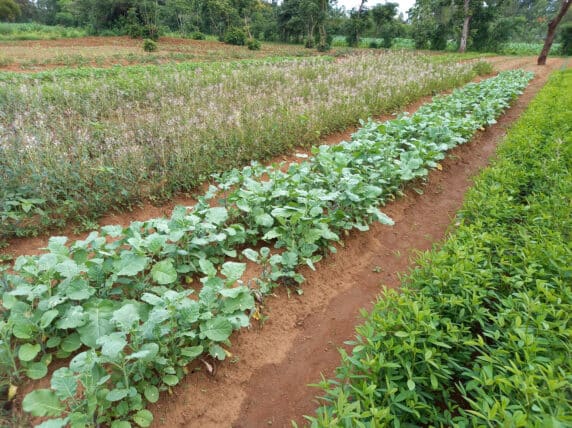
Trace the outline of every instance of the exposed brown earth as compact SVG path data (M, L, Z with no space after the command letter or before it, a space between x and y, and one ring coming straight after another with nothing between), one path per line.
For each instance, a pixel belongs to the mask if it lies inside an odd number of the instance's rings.
M350 234L338 248L338 252L318 264L316 273L307 269L302 272L306 278L301 296L281 290L265 301L264 314L269 318L263 323L255 322L251 328L233 335L231 351L233 356L218 365L214 376L210 376L204 368L187 376L171 395L165 394L151 409L155 415L154 426L185 427L257 427L270 426L289 427L293 419L301 426L304 414L313 414L317 406L315 398L319 391L306 385L319 382L321 374L331 378L340 361L337 349L353 338L355 325L360 322L359 308L369 308L381 291L381 286L398 287L399 276L413 266L412 257L419 251L427 250L444 239L447 231L454 227L454 218L474 175L487 165L510 124L516 120L553 71L563 66L563 59L550 59L546 67L536 67L534 58L493 57L488 60L499 70L522 68L536 72L536 77L510 110L501 117L497 124L477 134L471 142L453 150L442 163L442 169L431 172L426 185L412 185L401 199L387 205L383 210L395 220L395 226L390 227L374 224L368 232ZM164 207L146 206L127 214L108 216L101 224L123 224L168 214L175 204L190 205L193 199L182 198ZM46 238L13 241L8 251L14 254L34 254L48 242ZM348 132L328 137L326 143L333 144L350 137ZM424 99L410 106L407 111L412 112L429 99Z

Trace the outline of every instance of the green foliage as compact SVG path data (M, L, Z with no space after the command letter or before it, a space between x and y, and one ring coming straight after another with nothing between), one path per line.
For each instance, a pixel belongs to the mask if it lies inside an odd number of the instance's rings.
M0 23L0 41L34 40L40 40L60 38L74 38L86 36L86 31L78 28L68 28L61 26L47 26L35 23L33 24L6 23Z
M21 10L18 4L13 0L0 0L0 21L7 21L12 22L16 20L21 14Z
M142 26L142 30L141 34L143 38L149 39L155 42L159 40L160 34L160 30L158 26L153 24L149 24L143 27Z
M524 56L539 55L542 49L543 45L542 43L534 43L512 42L504 43L499 45L498 52L504 55L517 55ZM553 43L551 50L551 52L557 55L562 53L562 45L559 43Z
M56 426L134 422L142 426L151 423L152 415L144 409L147 403L156 401L158 393L179 383L189 362L204 353L224 360L232 331L248 326L255 307L255 296L265 295L278 286L297 286L305 280L298 270L302 264L313 269L327 251L332 251L345 230L366 230L374 220L390 226L394 222L378 208L397 193L404 182L425 177L450 148L467 141L476 130L494 121L532 76L523 72L508 72L478 84L470 84L448 96L438 97L410 117L405 115L384 124L369 121L349 142L316 148L312 159L283 168L255 165L219 175L193 208L177 207L170 217L132 223L129 227L106 226L84 239L68 244L66 237L51 237L44 255L18 257L11 272L0 277L3 287L0 329L0 365L11 380L25 375L35 380L44 377L53 358L71 358L69 365L53 372L49 389L35 390L24 398L24 409L38 416L59 417L50 422ZM240 281L247 264L231 260L242 256L260 265L261 274L246 286ZM218 206L212 201L225 192L224 206ZM192 289L185 284L196 279L202 284Z
M205 40L206 36L202 32L198 31L193 31L189 36L191 39L196 40Z
M158 50L158 46L156 42L154 40L148 39L144 39L143 44L143 50L146 52L153 52Z
M474 69L477 74L481 76L489 75L493 73L494 70L491 64L485 61L478 61L475 66Z
M249 50L252 50L257 51L255 50L260 50L261 47L261 43L257 40L253 38L249 38L247 42L247 46Z
M228 29L224 36L224 42L228 44L242 46L246 44L247 40L247 35L244 29L237 27L233 27Z
M559 38L561 45L560 51L562 55L571 56L572 54L572 23L569 23L561 26L559 30ZM555 48L553 45L553 49Z
M137 15L137 10L134 8L129 8L125 21L125 28L127 35L134 39L139 38L143 36L143 27L141 24Z
M556 73L507 136L493 165L478 178L457 218L460 225L442 248L424 255L417 263L421 266L406 277L401 292L385 291L359 328L352 353L342 352L342 365L338 368L336 380L321 382L325 404L311 421L311 426L547 426L568 426L571 422L570 382L572 375L570 352L572 297L570 286L572 259L572 219L569 201L572 196L571 98L562 95L572 92L572 71Z

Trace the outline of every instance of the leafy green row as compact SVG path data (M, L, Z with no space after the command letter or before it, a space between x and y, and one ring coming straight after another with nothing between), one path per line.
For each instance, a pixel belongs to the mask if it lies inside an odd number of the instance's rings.
M315 149L315 156L307 161L291 164L286 172L257 165L225 174L191 210L179 206L170 218L131 223L129 227L108 226L67 247L65 237L51 238L45 255L18 258L12 274L5 274L2 280L5 290L2 299L4 321L0 322L0 364L10 369L15 378L21 373L35 380L46 376L51 359L73 357L69 366L54 371L50 387L27 394L23 408L36 416L62 417L47 421L44 427L109 423L116 427L129 426L129 420L146 427L153 416L144 408L147 402L156 402L159 392L178 383L190 361L207 351L213 358L224 359L230 333L235 329L248 326L257 295L267 293L275 286L302 283L303 277L296 271L300 264L314 265L346 229L366 230L371 221L393 222L377 209L407 181L423 176L443 158L446 150L468 140L475 130L495 120L532 77L528 72L508 72L478 84L471 84L420 109L415 115L382 124L370 122L354 135L352 142ZM243 256L262 265L262 273L249 288L239 281L247 265L232 260ZM222 191L227 195L217 204L212 200ZM275 250L263 246L259 251L248 248L273 243ZM200 277L201 287L192 286Z
M555 74L507 136L495 164L478 178L458 216L461 225L443 247L421 257L420 266L405 280L401 292L386 291L359 328L352 353L342 352L342 365L337 369L337 379L321 382L325 404L310 421L312 427L437 426L477 427L492 426L530 427L562 427L572 425L572 208L572 70Z

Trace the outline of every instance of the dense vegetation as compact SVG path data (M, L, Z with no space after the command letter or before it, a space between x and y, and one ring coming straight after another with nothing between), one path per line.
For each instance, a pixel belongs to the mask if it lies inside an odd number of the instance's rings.
M32 75L6 74L0 76L0 102L3 107L0 124L4 130L0 136L0 237L34 234L49 227L65 225L69 219L83 219L85 224L111 209L125 208L144 199L164 200L175 192L193 189L211 174L242 165L256 159L267 159L299 145L309 145L318 141L320 136L346 127L372 115L391 111L421 96L463 84L482 69L482 63L454 64L455 57L436 65L434 58L406 53L377 54L365 53L338 58L323 57L301 60L279 58L261 61L118 68L51 71Z
M420 266L405 279L400 292L386 291L359 328L352 353L342 352L342 363L336 379L322 383L326 404L311 421L312 427L435 426L513 426L517 427L568 426L572 425L572 341L572 206L572 69L554 75L509 133L493 165L478 178L457 218L459 226L441 249L428 253L419 260Z
M44 255L19 257L11 273L5 272L0 280L3 287L0 327L0 365L8 391L14 391L14 383L21 378L39 379L45 377L53 358L71 358L69 364L53 371L49 389L36 389L25 396L22 409L36 416L57 418L44 422L41 427L88 426L110 423L112 427L149 426L153 416L144 406L159 399L159 393L177 384L186 372L186 364L204 353L224 360L232 331L248 325L257 312L255 302L278 285L297 285L305 279L296 271L299 265L313 266L329 248L331 252L345 230L366 230L371 222L393 223L378 207L393 196L405 182L424 176L443 159L447 150L470 139L475 130L493 122L530 80L532 74L514 71L468 86L419 109L415 114L381 124L369 122L349 142L315 149L311 160L290 164L287 170L257 165L223 174L192 209L178 207L171 217L133 223L128 227L108 226L68 245L66 237L52 237ZM242 256L260 265L260 275L244 285L240 280L246 268ZM227 195L217 204L214 200L222 192Z
M386 48L392 46L394 38L412 38L418 47L440 50L451 40L457 49L463 38L463 24L469 17L466 38L468 48L481 51L496 51L503 42L542 43L546 33L547 23L554 15L562 0L490 0L486 1L466 0L417 0L408 17L399 14L397 2L369 6L364 0L360 7L348 11L331 0L285 0L281 2L249 0L106 0L0 0L0 21L38 22L43 24L81 27L91 34L107 35L128 34L134 37L156 38L168 32L176 32L195 38L204 38L206 34L216 36L225 41L243 45L253 39L302 43L309 47L328 49L333 36L342 34L350 45L357 45L362 37L372 37L380 39L379 45ZM572 25L569 13L563 22L559 41L571 40L568 28Z

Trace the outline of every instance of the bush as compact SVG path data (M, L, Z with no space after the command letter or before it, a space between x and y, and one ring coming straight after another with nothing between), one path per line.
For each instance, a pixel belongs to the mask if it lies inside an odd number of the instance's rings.
M206 38L205 34L199 31L193 31L189 36L190 39L195 40L205 40Z
M559 37L561 44L561 54L568 56L572 55L572 23L562 26Z
M473 69L477 74L477 75L482 76L488 75L493 73L493 69L492 65L488 62L484 61L480 61L475 64L475 65Z
M380 45L378 45L378 43L374 40L372 41L370 41L368 47L372 49L376 49L380 47Z
M247 46L249 50L260 50L261 46L261 44L257 39L253 38L249 38L247 42Z
M147 39L149 39L153 41L157 41L159 40L159 36L160 30L159 32L159 27L155 25L148 25L143 27L142 28L142 36Z
M126 28L127 35L132 38L135 39L139 38L143 36L143 28L141 25L137 24L129 24Z
M317 51L322 52L328 52L331 48L330 44L326 43L322 43L317 45Z
M232 27L225 33L224 38L224 42L228 44L242 46L246 44L247 40L247 36L245 31L241 28L236 27Z
M143 43L143 50L146 52L153 52L158 50L158 46L156 42L153 40L149 39L145 39Z

